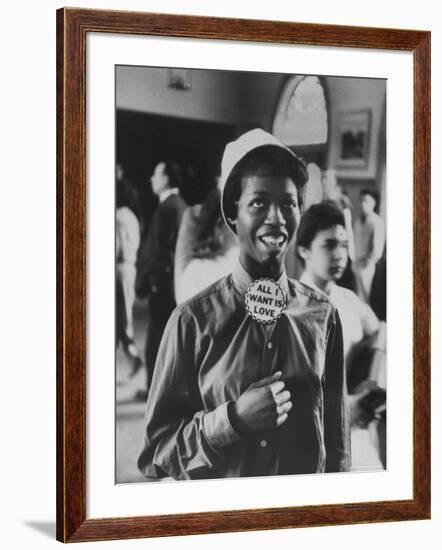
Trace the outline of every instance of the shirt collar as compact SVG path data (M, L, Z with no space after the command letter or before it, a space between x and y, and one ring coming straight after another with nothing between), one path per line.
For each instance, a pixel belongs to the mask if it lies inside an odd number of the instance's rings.
M249 286L254 280L241 264L242 263L238 262L235 267L232 273L232 277L234 285L241 291L244 292L248 289ZM276 281L287 294L289 289L287 274L286 274L285 269L280 276Z
M310 276L304 271L302 275L299 280L302 283L319 292L323 295L330 296L328 295L332 294L334 285L332 284L330 287L330 292L329 294L322 290L317 286L315 284Z
M159 201L160 203L164 202L169 196L174 195L179 193L179 189L176 187L165 190L161 195L160 194Z

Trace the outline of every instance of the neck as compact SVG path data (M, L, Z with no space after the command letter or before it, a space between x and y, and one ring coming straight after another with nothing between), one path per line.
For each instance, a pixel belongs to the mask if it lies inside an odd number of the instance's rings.
M362 212L361 217L364 221L365 220L374 212L372 211L370 212Z
M329 294L334 283L334 282L329 280L325 280L317 276L306 268L304 272L303 277L308 281L312 283L320 290L326 294Z
M262 264L248 261L244 261L241 257L240 262L243 267L249 274L253 279L266 278L270 278L276 280L278 280L284 270L284 264L279 262L274 262Z
M164 199L164 197L165 197L169 196L170 192L175 190L173 189L175 188L168 187L167 188L162 190L158 195L158 197L160 201Z

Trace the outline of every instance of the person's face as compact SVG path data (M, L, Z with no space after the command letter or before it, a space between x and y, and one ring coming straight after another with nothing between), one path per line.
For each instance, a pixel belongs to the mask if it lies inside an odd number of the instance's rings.
M239 243L241 263L250 274L255 277L263 276L276 277L282 272L284 259L289 245L293 240L300 218L297 190L296 186L292 179L286 177L261 174L245 177L242 182L242 192L237 205L237 214L235 219L230 221L235 225Z
M360 201L362 213L365 215L367 215L373 212L376 205L376 203L374 199L371 195L362 195Z
M169 184L169 179L165 171L165 163L161 162L155 168L152 176L151 177L152 191L158 196L164 191L166 190Z
M346 267L348 259L348 239L346 229L341 225L336 225L332 227L318 232L312 242L309 248L299 247L299 252L305 263L305 269L315 280L322 283L326 282L339 280L342 276Z

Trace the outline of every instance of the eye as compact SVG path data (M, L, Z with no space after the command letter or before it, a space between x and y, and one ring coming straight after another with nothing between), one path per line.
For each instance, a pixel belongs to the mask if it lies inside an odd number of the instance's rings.
M257 199L253 199L250 203L250 207L251 206L255 208L260 208L264 207L264 202L262 199L256 198Z
M285 209L293 210L293 209L297 208L297 204L295 200L291 199L290 199L283 202L282 207Z

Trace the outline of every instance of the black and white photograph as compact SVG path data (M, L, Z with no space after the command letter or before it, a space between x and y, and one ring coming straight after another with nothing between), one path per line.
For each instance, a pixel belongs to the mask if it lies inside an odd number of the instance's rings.
M115 71L116 109L115 224L116 376L116 483L348 472L382 471L387 468L386 421L386 83L385 79L117 65ZM364 162L365 171L342 171L342 162Z

